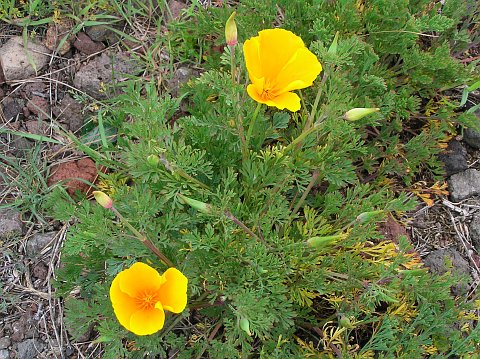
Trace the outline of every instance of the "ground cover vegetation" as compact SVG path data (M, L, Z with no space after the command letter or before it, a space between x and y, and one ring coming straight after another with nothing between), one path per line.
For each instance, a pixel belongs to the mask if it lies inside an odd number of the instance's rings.
M452 296L450 287L463 280L449 273L434 276L425 268L406 237L386 238L379 232L387 217L399 221L423 199L431 200L443 171L437 156L449 139L468 127L479 129L476 116L461 104L458 88L474 89L479 74L475 61L462 63L453 55L464 54L472 42L478 41L479 4L471 0L419 1L270 1L243 0L205 7L197 1L188 4L181 17L161 29L161 17L169 15L167 3L115 2L92 1L78 4L33 1L17 4L6 1L0 9L0 17L24 27L27 36L55 18L72 18L78 29L100 22L114 26L117 19L141 18L159 31L147 52L134 54L145 72L115 86L118 94L98 104L98 111L88 130L95 128L99 138L93 145L77 140L77 148L106 169L95 185L97 202L80 194L72 197L60 186L48 190L41 202L43 214L71 224L62 252L62 268L57 271L56 294L64 299L68 329L73 338L79 338L93 324L105 358L129 357L227 358L246 357L276 358L335 357L370 358L472 357L479 349L478 303L475 296ZM201 71L173 95L162 84L178 62ZM291 32L262 42L260 30L282 28ZM271 63L255 63L255 54L272 53ZM274 80L286 85L275 96L269 86ZM136 39L127 25L122 31L130 46ZM290 60L280 59L296 43ZM158 52L167 51L169 60L161 62ZM301 61L287 71L287 61ZM137 302L139 292L148 294Z

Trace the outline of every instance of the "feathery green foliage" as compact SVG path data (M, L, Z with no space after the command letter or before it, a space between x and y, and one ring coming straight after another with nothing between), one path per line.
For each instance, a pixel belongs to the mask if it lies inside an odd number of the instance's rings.
M53 190L47 203L59 218L74 218L62 255L64 267L58 275L58 293L65 296L79 286L81 294L66 300L67 320L73 336L79 337L87 326L96 325L107 358L157 356L228 358L238 357L295 358L341 355L356 358L382 357L467 356L478 350L479 328L467 320L473 306L451 296L450 288L456 279L449 275L433 276L423 269L405 237L396 242L383 238L378 229L387 218L400 216L415 207L415 201L399 188L413 183L420 172L436 178L441 172L436 156L442 148L440 143L455 133L455 129L472 121L447 104L445 89L471 82L476 74L474 67L466 67L450 55L460 36L466 41L467 32L457 31L463 19L461 9L474 6L470 0L444 2L445 13L439 13L441 2L419 1L243 1L236 8L240 43L261 29L280 25L301 36L323 65L324 71L312 88L301 91L303 110L293 114L266 107L259 108L248 150L241 141L257 106L245 93L247 77L240 46L234 50L236 74L241 81L232 81L230 70L230 49L217 50L223 43L223 26L232 10L224 8L206 10L192 4L179 21L170 22L164 44L179 61L200 66L206 70L184 86L181 98L172 98L151 82L131 81L104 114L104 122L117 130L117 143L110 153L114 161L103 163L113 171L101 180L116 184L109 191L116 209L174 263L189 278L189 309L176 316L168 316L163 331L141 338L122 329L108 304L108 289L115 274L136 261L147 262L162 271L166 269L108 210L84 200L62 204L64 193ZM379 107L381 111L352 123L341 118L346 111L355 107ZM200 212L183 203L179 194L209 204L212 211ZM313 247L306 242L313 237L329 237L329 243ZM301 141L297 140L309 123L317 129ZM317 95L320 103L314 115L312 108ZM433 111L425 111L428 102Z

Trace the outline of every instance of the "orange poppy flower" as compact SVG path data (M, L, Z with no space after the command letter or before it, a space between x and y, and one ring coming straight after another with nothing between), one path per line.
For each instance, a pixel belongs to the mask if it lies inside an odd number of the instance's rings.
M164 309L174 313L180 313L185 309L187 301L187 286L188 280L180 271L175 268L169 268L162 276L153 268L141 262L137 262L127 269L119 273L114 279L110 288L110 297L115 314L120 324L133 333L139 335L148 335L156 332L163 328L165 317Z
M277 28L260 31L259 36L251 38L244 43L243 48L246 65L251 83L247 88L248 95L258 102L282 109L286 108L292 112L300 110L300 97L291 91L311 86L321 71L322 67L316 56L308 50L300 37L287 30Z

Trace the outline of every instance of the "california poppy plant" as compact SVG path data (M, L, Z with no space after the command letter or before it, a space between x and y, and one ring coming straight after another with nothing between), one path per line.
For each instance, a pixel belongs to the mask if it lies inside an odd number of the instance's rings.
M137 262L127 269L119 273L114 279L110 288L110 297L115 314L120 324L133 333L139 335L148 335L156 332L163 328L165 317L164 309L174 313L180 313L185 309L187 301L187 286L188 280L180 271L175 268L169 268L162 276L153 268L148 265L141 262Z
M255 101L282 109L286 108L292 112L300 110L300 97L291 91L311 86L321 71L322 67L316 56L308 50L300 37L287 30L277 28L260 31L258 36L246 40L243 46L244 55L249 76L252 83L248 85L247 92Z

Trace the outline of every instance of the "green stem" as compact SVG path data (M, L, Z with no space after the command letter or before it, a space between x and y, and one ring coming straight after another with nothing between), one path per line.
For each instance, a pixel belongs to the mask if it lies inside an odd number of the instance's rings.
M309 116L306 124L304 128L304 131L308 130L312 125L315 117L319 102L322 93L324 82L325 84L326 78L326 74L324 74L324 75L318 89L317 93L312 110Z
M111 207L111 209L124 225L130 229L130 230L140 242L141 242L155 254L163 263L169 267L174 267L174 264L161 252L157 249L151 241L150 241L135 228L130 224L116 208Z
M247 135L245 143L246 150L248 151L248 147L255 123L257 118L262 104L260 103L258 103L256 108L250 121L250 123L248 129Z
M231 74L232 82L234 86L236 85L235 74L235 46L229 46L230 52L231 58L230 56L231 68Z
M245 159L247 156L248 151L246 147L246 143L243 126L243 122L239 111L240 97L237 93L237 122L236 120L237 129L240 140L240 144L242 153L242 157ZM229 46L230 52L231 75L232 85L233 90L237 84L236 78L235 57L235 46ZM234 91L231 93L233 94L236 92Z
M296 138L286 147L285 146L284 152L286 153L293 149L294 147L302 141L309 135L320 129L320 126L318 125L314 125L309 129L303 132Z
M170 331L174 329L177 324L183 319L183 316L181 315L177 315L169 324L169 326L162 330L161 334L159 339L160 339L167 335Z
M198 359L202 358L211 341L212 341L223 324L223 318L219 320L211 332L206 341L206 342L201 349L199 353L196 357L196 359Z
M210 191L210 189L207 185L196 179L187 174L184 170L179 168L175 168L170 164L165 155L165 154L162 153L159 157L160 162L162 162L167 170L173 175L175 173L187 180L195 183L202 188Z
M311 180L300 199L294 209L292 213L292 215L295 215L305 200L308 194L311 190L317 181L320 174L320 173L317 169L313 174Z
M245 224L235 217L232 213L228 211L224 211L224 215L229 219L239 226L243 230L249 235L253 238L258 241L260 241L259 237L255 235L255 233L248 228Z

